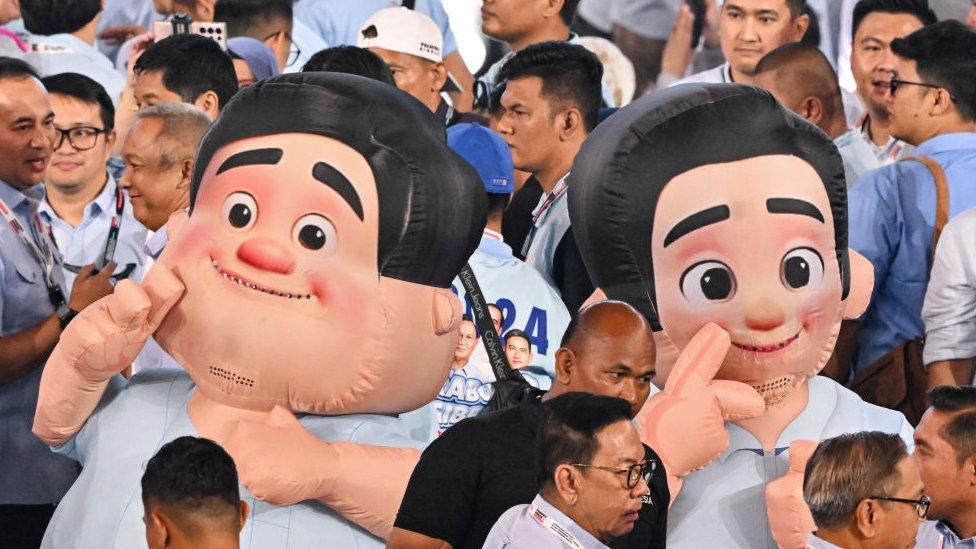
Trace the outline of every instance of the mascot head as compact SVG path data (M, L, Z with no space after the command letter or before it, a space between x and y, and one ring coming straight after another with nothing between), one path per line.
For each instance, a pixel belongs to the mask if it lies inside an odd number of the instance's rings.
M186 294L167 316L156 335L158 342L186 368L204 395L233 406L262 410L280 404L294 411L320 414L393 413L417 408L433 398L450 368L460 310L449 284L476 247L485 221L484 192L476 172L448 148L444 129L421 103L391 86L352 75L329 73L304 73L270 78L240 91L226 107L201 144L191 188L191 217L172 238L161 259L184 282Z
M780 401L821 368L831 354L843 315L858 316L869 299L871 286L870 266L848 249L844 169L837 149L823 132L780 106L767 92L749 86L693 84L666 89L627 106L599 126L584 144L570 174L569 208L575 236L594 282L609 298L623 300L635 306L680 349L705 323L715 322L729 332L733 344L716 378L745 382L756 388L770 405Z

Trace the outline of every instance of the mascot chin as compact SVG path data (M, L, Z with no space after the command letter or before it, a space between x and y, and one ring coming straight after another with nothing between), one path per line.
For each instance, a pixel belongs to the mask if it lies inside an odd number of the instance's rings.
M669 515L668 546L682 548L721 547L766 548L803 547L813 524L801 495L803 465L815 442L847 432L871 429L901 434L911 447L912 429L901 414L870 405L832 380L817 375L833 351L842 318L858 318L869 302L873 276L866 260L848 249L846 191L842 161L835 146L823 132L780 106L768 93L750 86L690 84L659 91L620 110L591 133L577 157L570 175L569 208L575 236L594 283L608 298L626 301L642 312L659 332L658 338L682 352L668 375L664 390L649 401L636 420L646 442L663 457L674 499Z
M243 548L381 547L419 454L396 415L431 402L450 369L461 308L449 285L477 245L485 220L484 194L477 173L447 147L444 129L421 103L391 86L345 74L315 73L278 76L242 90L226 107L200 146L191 188L191 214L176 213L168 225L170 243L141 286L124 280L113 293L80 313L65 332L44 369L33 431L57 452L80 461L83 472L59 506L44 538L44 547L146 547L139 480L145 463L164 443L184 435L204 436L221 444L235 460L252 512L240 535ZM127 382L118 374L130 365L150 335L184 368L147 370Z

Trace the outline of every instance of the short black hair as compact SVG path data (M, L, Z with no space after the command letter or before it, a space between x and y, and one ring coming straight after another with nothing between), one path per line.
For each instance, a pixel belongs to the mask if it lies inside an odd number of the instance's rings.
M102 125L106 132L111 132L114 128L115 109L111 99L103 86L89 77L76 73L68 72L44 77L41 81L49 93L69 97L84 103L98 106Z
M184 103L192 103L205 92L212 91L217 94L220 110L226 105L238 90L238 82L232 59L214 40L196 34L176 34L151 45L137 60L134 69L136 73L155 71L163 71L162 80L165 87L180 96Z
M358 75L388 84L396 87L394 76L386 63L379 56L365 48L348 45L344 45L324 49L312 55L303 67L301 72L337 72Z
M498 81L502 82L529 77L539 77L542 81L542 93L546 96L550 106L550 112L554 113L569 104L581 112L586 130L591 132L597 125L599 112L602 102L602 85L603 67L598 57L584 47L563 41L549 41L530 45L519 51L504 64L499 72Z
M952 418L940 430L939 435L953 447L957 455L957 460L961 466L964 460L976 453L976 386L939 386L929 391L928 398L932 408L938 411L952 414Z
M214 520L219 516L227 528L237 528L240 515L240 498L237 473L233 459L222 447L207 439L188 436L182 436L164 445L148 462L141 480L143 506L148 511L155 506L161 506L174 515L169 517L177 521L178 526L194 536L200 527L212 527L221 523ZM202 524L199 518L207 518L206 523Z
M500 194L492 193L486 193L487 199L487 213L488 217L502 215L510 202L511 194L509 193Z
M20 0L20 10L25 28L32 34L41 35L50 35L75 32L89 24L102 11L102 0Z
M40 77L34 68L27 62L16 58L0 56L0 80L11 78L26 78L31 77L40 80Z
M893 40L891 44L892 52L900 58L916 61L917 71L923 81L945 87L949 92L960 115L970 121L976 119L976 51L976 32L957 20L946 20L922 28L907 36Z
M218 0L214 8L214 20L226 23L228 37L248 36L259 40L264 40L278 29L274 24L279 21L285 21L288 27L292 26L293 12L293 0Z
M929 8L928 0L860 0L853 9L852 22L852 31L851 40L853 40L860 25L869 14L876 12L894 14L907 14L915 16L925 27L939 21L934 11Z
M575 239L594 286L601 288L609 299L627 302L645 316L655 331L661 329L656 307L652 230L660 195L675 176L705 165L731 162L768 155L792 155L809 164L819 176L829 202L834 230L835 251L844 299L850 290L850 269L848 251L847 193L842 160L832 140L817 127L781 106L767 91L748 85L693 83L664 89L636 100L599 125L577 152L569 178L567 202ZM715 180L715 187L727 184L724 180Z
M804 3L804 6L801 13L803 15L807 15L809 19L809 26L800 40L801 43L819 47L821 40L821 36L819 22L819 17L809 4Z
M599 448L597 437L600 431L606 427L620 421L630 422L631 416L631 407L628 402L620 398L581 392L569 392L545 402L546 416L538 433L536 459L537 483L540 489L550 486L554 481L555 470L559 465L576 463L589 464Z
M506 342L511 338L522 338L528 343L531 348L532 341L531 337L527 333L522 330L518 329L512 329L504 334L504 338Z
M567 26L571 25L576 14L579 0L564 0L563 5L560 10L560 17Z
M288 133L319 135L338 140L362 155L373 173L379 205L377 263L381 276L418 284L447 288L476 248L486 225L483 183L473 167L448 147L444 125L429 109L404 92L386 84L355 75L329 72L287 74L265 79L240 91L230 102L200 144L190 189L191 209L195 200L204 174L215 153L223 146L247 138Z

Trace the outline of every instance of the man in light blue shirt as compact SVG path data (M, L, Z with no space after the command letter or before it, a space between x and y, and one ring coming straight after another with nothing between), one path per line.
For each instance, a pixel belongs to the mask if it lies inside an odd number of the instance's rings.
M112 281L128 278L137 281L142 279L146 256L143 248L146 240L146 228L134 218L128 196L105 168L116 137L114 130L114 108L103 87L86 76L74 73L65 73L44 78L42 82L48 90L55 117L55 127L58 131L51 163L47 172L46 196L40 207L42 218L51 226L53 238L64 260L64 275L69 287L81 265L93 264L100 269L110 260L117 264Z
M43 364L59 338L62 330L76 313L94 301L111 292L107 274L96 276L80 276L74 283L69 301L56 249L43 230L38 229L37 210L44 193L41 183L50 158L54 115L43 87L33 69L22 61L0 57L0 214L0 309L0 547L36 546L54 509L78 474L77 466L69 460L51 454L30 431Z
M514 506L503 513L489 533L484 544L485 549L523 548L548 549L603 549L632 531L637 521L643 498L651 493L646 476L653 462L646 460L642 443L630 420L630 406L624 399L576 392L554 397L547 404L547 413L539 433L535 459L542 469L538 471L539 492L531 503Z
M403 3L386 0L360 0L353 2L342 0L301 0L295 4L295 16L321 37L329 46L356 45L363 25L375 12ZM456 39L450 27L448 16L440 0L417 0L412 8L431 18L438 26L443 37L443 61L448 71L458 82L462 91L452 95L455 107L460 111L471 110L473 77L460 55Z
M102 9L102 0L65 0L54 3L25 1L21 3L21 10L27 30L32 33L30 49L24 58L35 67L42 77L68 72L80 73L90 77L104 87L114 102L118 102L125 84L125 77L115 70L111 61L95 47L95 35Z
M931 406L923 416L915 433L915 457L927 495L932 498L929 520L920 526L916 547L920 549L976 549L976 455L976 387L969 386L942 386L932 389L928 395Z
M866 173L852 188L849 199L850 246L873 263L875 279L872 301L861 321L853 367L856 374L900 344L922 336L924 332L921 311L929 273L936 205L935 177L925 165L914 161L903 161ZM976 204L976 188L971 183L976 175L976 136L973 132L976 115L976 69L971 62L976 54L976 33L955 21L944 21L921 29L905 38L893 40L891 47L897 57L897 77L889 106L891 135L917 146L916 156L930 158L939 164L947 179L950 218Z

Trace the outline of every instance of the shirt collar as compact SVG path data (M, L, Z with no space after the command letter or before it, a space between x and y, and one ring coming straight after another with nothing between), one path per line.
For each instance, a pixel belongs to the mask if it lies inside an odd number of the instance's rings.
M952 547L966 541L976 541L976 536L962 540L959 537L952 529L949 524L941 520L940 520L935 523L935 528L945 539Z
M168 242L168 229L165 225L146 239L145 249L146 253L154 259L158 259Z
M104 59L105 62L110 63L94 46L87 43L72 34L66 33L58 34L44 36L38 36L37 42L51 44L64 47L72 52L80 54L97 59Z
M114 213L115 191L116 187L114 178L109 173L102 190L85 208L85 214L82 223L88 219L93 218L103 212ZM39 207L39 212L45 217L45 221L49 222L55 218L60 218L53 209L45 196Z
M513 257L511 247L498 238L494 238L490 236L483 235L477 249L479 252L502 259L507 259ZM487 234L488 229L484 230Z
M806 381L809 392L807 405L804 409L784 430L780 435L775 446L775 451L777 455L788 449L790 442L796 440L821 440L824 429L836 406L837 394L828 380L821 380L815 376ZM726 425L729 435L729 445L716 459L720 462L724 462L734 453L741 450L751 451L759 454L763 453L763 448L753 435L743 428L728 421Z
M839 547L819 537L814 533L809 533L807 540L807 548L812 549L840 549Z
M542 511L547 517L559 524L575 536L584 547L607 547L591 534L578 525L569 517L545 500L541 495L537 494L531 503Z
M917 147L916 152L918 156L929 155L939 152L958 150L966 150L970 151L976 148L976 133L970 132L960 132L939 135L923 142Z
M17 211L22 207L21 204L27 203L28 211L33 207L30 199L34 199L36 205L43 197L44 191L44 184L37 184L23 191L18 190L11 185L1 180L0 181L0 199L12 210Z

